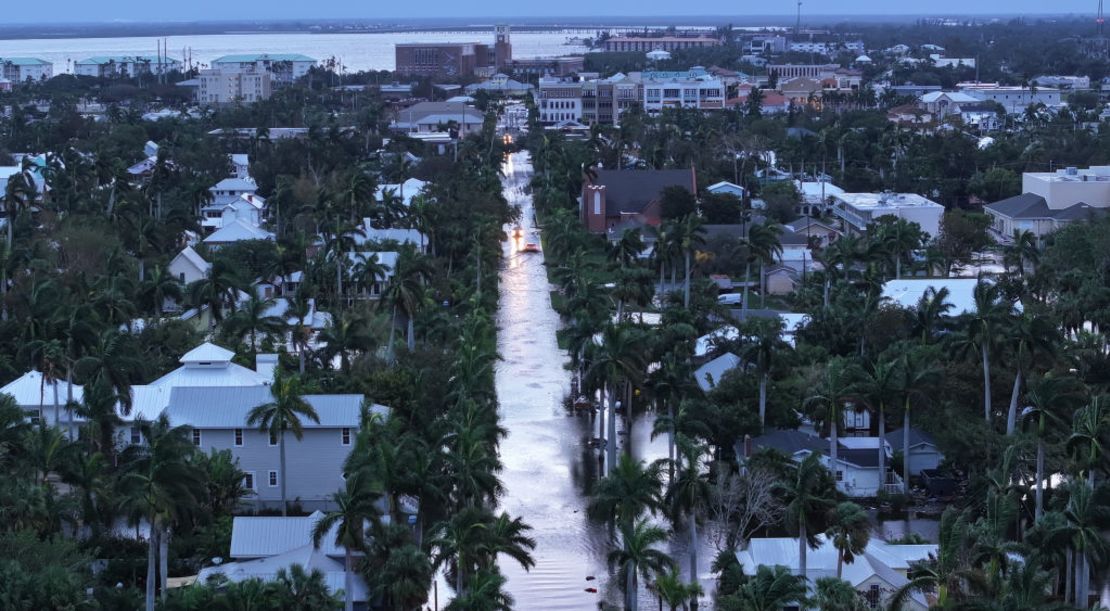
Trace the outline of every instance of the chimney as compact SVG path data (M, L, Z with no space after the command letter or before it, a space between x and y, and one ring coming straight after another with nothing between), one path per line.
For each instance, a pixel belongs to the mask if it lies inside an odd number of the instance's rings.
M272 380L278 364L278 354L260 354L256 354L256 371L267 379Z

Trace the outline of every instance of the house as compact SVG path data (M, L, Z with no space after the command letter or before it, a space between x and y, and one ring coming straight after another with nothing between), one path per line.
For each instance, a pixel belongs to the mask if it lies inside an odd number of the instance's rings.
M368 286L363 287L363 297L370 299L379 299L386 286L392 278L400 255L395 251L382 251L378 252L360 252L348 253L348 260L352 274L357 278L365 278L361 267L372 257L376 258L376 263L383 267L383 274Z
M600 170L588 173L582 187L580 210L587 232L598 234L610 234L615 226L623 220L635 219L652 226L658 226L661 221L661 199L663 191L668 187L683 187L693 194L697 194L696 173L692 168L672 170Z
M816 238L817 243L822 246L826 246L837 240L841 235L840 231L830 224L810 216L802 216L792 221L784 224L783 228L797 234L802 234L810 238Z
M744 198L745 190L744 188L731 182L725 181L721 181L711 185L706 188L706 191L713 194L727 194L732 195L742 200Z
M1038 238L1042 238L1070 223L1079 220L1087 220L1105 215L1110 209L1106 207L1096 207L1083 202L1076 203L1066 208L1054 209L1049 207L1044 197L1033 193L1024 193L1019 195L986 205L982 208L992 220L992 228L1004 241L1010 239L1014 231L1028 231Z
M266 581L274 579L279 571L299 564L307 571L320 570L328 589L334 596L346 588L345 548L335 544L337 524L321 539L319 549L314 544L312 534L316 524L324 516L319 510L307 516L237 516L233 518L230 549L228 555L231 561L201 569L197 577L198 583L205 583L213 577L220 576L234 582L256 579ZM355 609L366 610L371 600L370 590L357 570L353 577L354 588L352 593ZM361 557L361 551L352 554Z
M790 267L783 265L776 265L765 270L764 277L764 289L768 295L786 295L794 292L801 284L801 279L797 271Z
M920 96L917 106L938 119L942 119L954 114L959 114L961 105L968 104L979 104L984 100L969 93L963 92L933 91Z
M77 434L76 428L84 419L65 409L71 396L73 401L79 403L83 402L83 387L78 384L71 384L64 379L51 380L45 379L42 372L31 370L0 388L0 394L10 395L17 405L27 413L32 423L38 422L40 418L49 426L58 426L70 431L71 438L76 438Z
M866 232L870 224L885 216L893 216L917 224L921 230L930 236L939 236L940 220L945 207L918 194L882 192L884 193L842 193L833 195L832 212L844 221L844 227L849 230L861 233Z
M206 278L211 268L211 264L200 256L191 246L187 246L171 260L167 268L170 274L175 277L183 284L187 285L202 279Z
M246 180L251 179L250 170L250 162L249 155L245 153L233 153L228 155L229 161L229 177L237 179Z
M849 583L860 595L869 609L885 608L895 593L909 583L907 575L912 564L928 561L937 551L938 545L898 545L872 538L862 554L856 556L853 562L843 564L841 578ZM799 544L797 538L753 538L746 549L735 554L746 575L755 576L759 566L782 566L796 575L800 569ZM818 547L806 550L806 582L812 593L818 579L837 576L838 550L825 535L818 535ZM905 611L927 611L929 602L923 593L911 590L901 608Z
M257 192L258 187L254 180L250 178L229 177L222 180L208 189L214 201L229 198L237 198L248 194L252 195Z
M422 134L449 131L449 126L463 136L480 131L483 126L485 115L473 107L464 104L441 102L421 102L402 110L398 111L395 119L391 124L391 128L397 131Z
M399 184L383 184L378 186L375 195L377 201L382 203L387 195L399 198L402 204L406 208L410 208L413 198L423 193L425 189L430 183L414 178L410 178Z
M936 470L944 460L944 456L931 435L919 429L912 427L908 430L910 438L908 462L909 472L911 476L920 476L923 470ZM887 443L900 452L904 446L904 429L900 428L889 432L885 436ZM903 460L907 460L904 456Z
M896 279L887 281L883 286L881 299L903 308L915 308L923 295L930 289L938 290L947 289L948 293L945 301L953 306L948 312L948 316L958 316L965 313L973 313L977 311L974 295L975 289L979 282L978 278L932 278L928 279ZM1014 305L1020 309L1020 302Z
M800 107L805 107L811 105L819 108L821 95L824 89L821 82L807 77L797 77L784 82L779 83L779 90L784 97L794 105Z
M164 413L174 426L189 425L193 444L206 453L215 450L230 450L245 475L244 487L253 492L251 499L257 508L281 506L280 438L247 423L251 409L273 402L271 387L254 384L245 386L177 386L171 389ZM289 434L285 437L286 453L295 459L286 461L286 496L289 501L296 501L308 509L329 509L331 496L343 486L343 465L351 451L361 420L365 397L355 394L341 395L305 395L301 398L315 411L320 420L302 419L303 436L300 440ZM388 408L375 404L369 409L377 415L388 416Z
M427 237L417 229L393 228L378 229L372 226L371 219L367 218L363 220L363 235L355 237L356 245L361 247L367 245L397 245L412 244L420 252L425 252L428 243Z
M74 62L74 74L78 76L87 76L104 78L119 77L131 78L154 74L164 74L181 68L181 61L174 58L159 56L95 56Z
M782 249L777 258L778 266L789 269L794 272L803 274L816 268L820 269L819 265L814 262L813 255L813 246L820 242L821 238L815 235L808 235L804 232L797 232L784 226L782 232L779 236L779 242Z
M274 234L242 220L237 219L215 231L202 241L213 250L228 244L242 241L259 240L265 240L272 241L276 239Z
M529 95L534 88L531 84L523 83L513 79L503 73L499 73L494 75L489 79L483 82L467 85L464 89L465 93L471 96L480 91L484 91L492 95L501 95L513 97L520 97Z
M213 203L201 208L201 227L209 230L221 228L240 220L250 225L257 227L262 224L266 203L265 198L251 193L246 193L237 197L221 197Z
M823 214L829 211L832 205L834 196L841 195L846 192L825 178L814 181L800 179L795 181L795 187L801 196L801 202L796 208L796 213L802 216L815 216Z
M703 392L708 392L714 388L720 381L726 373L739 366L741 362L740 356L730 353L726 353L698 367L694 373L695 380Z
M992 101L998 103L1010 114L1019 114L1025 111L1028 106L1036 104L1042 104L1048 107L1059 107L1063 101L1061 90L1045 87L1002 86L997 83L960 83L956 86L964 93L972 96L981 101Z
M836 468L831 458L829 440L810 433L797 430L772 430L758 437L748 438L736 445L737 460L743 463L757 451L772 449L799 463L812 453L819 454L821 464L835 474L837 489L848 496L855 498L874 498L882 491L889 493L902 493L903 481L898 474L890 470L894 455L890 445L877 437L849 436L838 438ZM878 453L881 444L886 457L885 464L887 472L884 477L880 474ZM855 414L846 415L846 422Z
M933 122L934 118L933 114L915 104L905 104L890 109L887 113L887 117L888 121L902 127L921 127L930 126Z

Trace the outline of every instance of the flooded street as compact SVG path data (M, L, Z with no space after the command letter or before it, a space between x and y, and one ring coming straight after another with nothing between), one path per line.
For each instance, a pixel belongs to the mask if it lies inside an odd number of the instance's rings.
M550 288L541 253L521 252L527 242L540 243L539 236L533 225L532 201L522 190L528 184L532 170L526 152L513 155L504 166L504 192L510 204L521 206L523 237L514 240L509 226L500 279L500 307L498 319L498 350L503 360L497 364L496 385L504 425L510 433L500 446L504 470L501 476L507 492L501 500L501 509L521 518L534 528L536 566L528 573L506 558L500 564L517 609L577 610L596 609L601 601L617 606L621 599L620 584L609 584L606 556L610 550L607 527L590 523L585 516L586 496L598 474L597 456L586 444L596 432L589 417L572 415L562 406L570 385L570 373L563 367L570 359L557 345L556 334L560 321L550 302ZM632 430L632 451L636 457L650 461L667 455L665 438L650 441L651 414L638 416ZM680 534L675 544L664 547L686 570L685 534ZM653 595L641 587L641 608L653 608L657 603ZM700 563L704 585L712 551L704 548Z

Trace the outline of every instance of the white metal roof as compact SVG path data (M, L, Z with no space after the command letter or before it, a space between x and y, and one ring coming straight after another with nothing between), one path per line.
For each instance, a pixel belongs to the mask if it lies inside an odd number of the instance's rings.
M172 389L165 413L175 425L188 425L196 428L215 429L245 428L249 412L256 407L273 401L270 386L255 386L237 387L176 387ZM325 428L356 428L360 425L361 406L365 397L355 394L338 395L306 395L302 397L315 411L320 419L319 423L304 418L302 424L306 429ZM372 408L376 413L388 414L388 408L376 405Z
M238 219L233 222L226 225L217 230L203 240L204 242L216 244L250 240L273 240L275 237L273 233L249 224L241 219Z
M209 342L205 342L184 354L178 361L184 363L219 362L230 362L234 356L234 352Z
M202 257L190 246L186 246L175 258L183 258L200 271L206 274L212 265Z
M0 388L0 393L11 395L20 407L54 406L54 389L56 385L59 405L65 405L68 395L67 384L65 380L43 383L43 376L39 371L31 370ZM83 386L73 383L73 399L80 403L83 399Z
M929 279L897 279L886 282L883 287L882 298L896 305L906 308L915 308L919 300L929 288L939 289L947 288L949 292L946 301L954 306L948 312L952 317L965 313L972 313L976 311L974 291L980 280L973 278L931 278Z
M730 370L738 366L741 361L740 357L731 353L726 353L706 363L697 369L694 374L697 383L702 390L707 392L717 385L725 374Z
M257 190L257 185L252 179L236 178L225 178L220 181L209 190L228 191L232 191L253 192Z

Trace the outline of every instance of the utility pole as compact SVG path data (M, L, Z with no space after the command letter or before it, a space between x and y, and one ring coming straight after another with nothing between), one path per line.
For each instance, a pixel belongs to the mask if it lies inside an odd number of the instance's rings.
M794 33L796 41L799 40L801 15L802 1L800 0L797 3L797 13L795 31ZM1100 0L1100 5L1102 1Z

